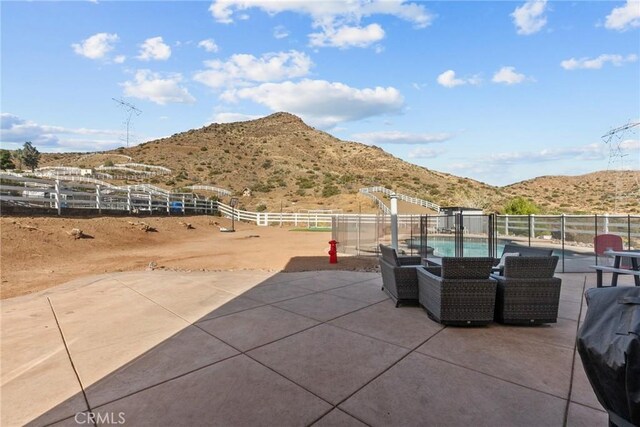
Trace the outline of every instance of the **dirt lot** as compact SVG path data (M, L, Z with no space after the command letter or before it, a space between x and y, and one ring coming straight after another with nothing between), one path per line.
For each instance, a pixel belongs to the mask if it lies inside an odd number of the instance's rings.
M328 252L331 232L293 231L289 228L263 227L235 222L236 233L221 232L220 227L231 228L230 220L217 217L194 216L186 217L59 218L49 217L0 217L1 261L0 299L9 298L30 293L61 284L78 277L109 272L143 270L149 267L190 271L195 270L213 270L261 269L276 271L299 271L329 269L356 270L375 270L377 262L373 257L340 257L338 264L328 264ZM71 234L73 229L80 229L85 236L77 239ZM156 231L144 231L145 225L151 227ZM190 223L193 228L187 229L185 223Z

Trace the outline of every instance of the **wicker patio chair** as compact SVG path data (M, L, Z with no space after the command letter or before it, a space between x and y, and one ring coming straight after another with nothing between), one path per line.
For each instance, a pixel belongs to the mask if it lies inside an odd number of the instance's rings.
M420 304L424 307L431 318L440 323L447 325L484 325L493 321L496 291L496 281L490 278L490 274L494 259L485 257L466 258L444 257L439 270L421 268L417 271Z
M494 266L491 272L502 274L504 269L504 262L506 258L505 255L509 256L509 254L518 254L515 256L525 256L523 257L534 256L540 257L547 256L552 256L553 252L553 249L544 248L536 247L524 246L513 244L506 244L503 249L502 257L494 259Z
M386 292L396 304L396 308L402 303L416 303L418 299L418 294L416 270L420 265L421 261L421 257L417 256L398 256L396 250L391 247L380 244L380 252L379 263L383 281L383 285L382 290Z
M557 318L561 285L561 279L553 277L558 260L558 256L538 257L507 257L505 261L504 275L491 274L497 282L497 287L495 320L502 323L511 324L530 324L553 323L557 322Z

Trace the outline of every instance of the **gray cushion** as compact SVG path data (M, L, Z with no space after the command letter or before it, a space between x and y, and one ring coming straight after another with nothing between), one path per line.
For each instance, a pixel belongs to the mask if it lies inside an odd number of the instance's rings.
M488 279L490 275L493 264L493 259L484 257L461 258L455 257L444 257L442 260L442 268L441 277L444 279Z
M528 256L522 256L518 257L507 257L505 261L504 277L511 278L531 279L538 278L550 278L554 276L555 270L558 260L557 256L536 257Z
M391 264L397 267L400 266L397 255L396 251L392 247L381 244L379 245L382 258L383 259L390 264Z

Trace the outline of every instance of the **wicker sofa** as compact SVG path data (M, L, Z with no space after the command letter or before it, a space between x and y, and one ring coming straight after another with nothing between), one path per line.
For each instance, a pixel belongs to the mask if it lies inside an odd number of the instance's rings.
M532 325L544 323L557 323L557 318L561 285L561 279L553 277L558 260L557 256L536 257L520 256L519 257L506 257L504 270L502 275L492 274L492 278L497 281L495 320L502 323L511 324L528 324Z
M418 299L418 288L416 270L420 265L421 261L421 257L417 256L398 256L396 250L389 246L379 244L380 250L379 264L382 276L383 284L382 290L386 292L396 304L396 308L402 303L416 303Z
M496 295L496 281L490 277L491 270L493 263L493 258L484 257L470 258L443 257L441 261L441 266L438 270L432 267L418 269L417 273L419 293L419 302L424 307L431 318L440 323L447 325L484 325L493 321Z

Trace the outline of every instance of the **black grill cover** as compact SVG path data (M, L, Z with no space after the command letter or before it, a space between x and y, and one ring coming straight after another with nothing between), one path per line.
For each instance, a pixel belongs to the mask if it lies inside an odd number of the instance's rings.
M599 401L609 414L610 422L619 426L640 425L640 287L610 287L589 289L586 293L588 308L584 322L578 334L577 346L586 374Z

